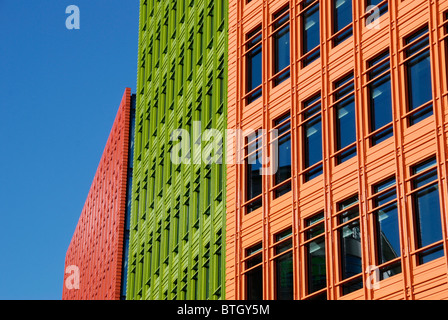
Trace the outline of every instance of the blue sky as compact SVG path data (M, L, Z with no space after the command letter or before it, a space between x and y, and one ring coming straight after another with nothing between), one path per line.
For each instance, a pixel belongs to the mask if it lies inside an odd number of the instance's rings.
M61 299L63 283L65 254L74 231L106 142L125 88L129 87L135 92L137 61L138 31L138 0L0 0L0 258L0 299ZM77 5L80 10L80 30L68 30L65 23L68 16L65 12L68 5Z

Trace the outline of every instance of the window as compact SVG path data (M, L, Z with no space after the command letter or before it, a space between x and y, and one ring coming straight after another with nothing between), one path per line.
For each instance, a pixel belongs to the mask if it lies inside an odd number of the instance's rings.
M392 100L391 89L390 66L389 52L387 51L367 62L368 71L368 86L367 86L369 101L369 129L370 145L374 146L383 141L393 136L392 115Z
M320 94L318 94L304 102L301 115L302 115L302 124L303 148L302 156L303 155L304 182L309 181L322 174L323 170L322 161L322 127L321 104L321 98Z
M399 226L395 176L373 186L372 209L373 207L372 215L375 233L374 234L374 246L376 253L376 265L379 266L380 276L380 280L385 279L397 274L401 273L401 254L399 234Z
M274 240L275 241L274 248L274 254L276 258L274 259L275 277L275 286L276 300L293 300L293 264L292 241L292 229L290 228L280 233L275 235Z
M285 80L289 78L290 74L289 68L290 62L290 39L289 16L289 8L287 5L273 16L274 21L273 26L274 33L273 36L273 45L274 71L273 69L274 77L274 86L277 86Z
M326 269L325 238L324 211L317 214L305 220L305 227L304 232L305 240L304 244L305 248L306 270L306 277L307 281L306 286L306 295L312 295L310 299L326 299L327 297L325 288L327 287Z
M352 25L352 0L332 0L333 24L333 47L337 46L345 40L352 36L353 32Z
M319 1L313 0L304 0L302 3L301 25L302 31L302 67L305 67L320 57L320 15Z
M245 273L244 271L246 290L246 300L263 300L263 284L262 261L262 243L258 244L253 246L246 250Z
M339 275L340 287L340 294L345 295L355 291L363 287L362 274L362 252L360 226L358 196L354 196L337 204L337 235L339 259L339 267L340 271Z
M245 159L246 177L246 201L248 202L246 208L246 213L249 213L261 207L262 205L262 177L261 173L262 165L262 137L260 134L260 130L256 133L250 134L246 139L246 155Z
M429 41L428 27L426 26L405 39L405 63L407 87L407 111L408 125L411 126L425 119L433 114L432 96L431 73Z
M275 125L274 129L278 130L278 137L276 138L277 146L277 170L274 176L274 186L276 186L274 192L274 197L276 198L291 191L291 138L290 115L288 114L274 121L274 125Z
M261 25L253 31L247 35L246 52L246 103L249 104L254 101L262 95L262 58L261 29Z
M410 168L411 169L411 187L412 191L411 195L414 223L415 247L418 251L417 256L417 263L422 264L443 256L443 252L441 218L439 195L437 167L437 162L435 156Z
M335 146L337 154L335 156L337 166L338 165L348 160L356 155L356 127L355 110L354 87L354 80L352 72L351 74L343 78L335 83L335 90L333 96L334 105L335 133Z

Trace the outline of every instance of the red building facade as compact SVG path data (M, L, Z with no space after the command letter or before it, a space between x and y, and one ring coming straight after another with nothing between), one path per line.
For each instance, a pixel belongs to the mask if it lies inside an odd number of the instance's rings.
M64 284L62 299L67 300L90 300L94 299L109 300L119 300L122 285L123 251L125 236L125 218L127 203L126 204L128 173L128 156L130 147L131 113L132 102L131 91L128 87L124 94L90 190L66 255Z

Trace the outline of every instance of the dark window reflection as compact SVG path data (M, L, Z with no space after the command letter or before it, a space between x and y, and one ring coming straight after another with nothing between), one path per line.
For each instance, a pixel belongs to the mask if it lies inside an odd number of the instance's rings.
M429 43L429 36L427 26L409 37L405 39L405 44L408 46L405 52L405 58L410 60L406 61L407 82L408 104L408 111L411 111L428 103L432 100L432 86ZM409 125L413 125L432 115L433 113L433 106L431 104L412 114L409 118ZM425 48L425 50L420 51Z
M274 185L277 185L291 178L291 144L290 121L290 115L288 114L275 121L274 124L278 131L277 156L277 163L278 165L277 170L274 176ZM276 189L274 193L274 197L278 197L291 191L291 183L289 182L281 186Z
M276 236L276 242L282 241L281 243L275 246L275 255L278 255L286 251L288 252L280 256L275 259L276 293L276 300L293 300L293 258L292 251L288 251L288 250L292 248L292 233L291 229L289 229ZM288 238L288 240L284 240Z
M287 6L277 13L273 17L275 21L273 26L274 26L273 44L274 54L274 74L278 73L290 65L290 40L289 17L289 7ZM276 77L274 81L274 85L277 85L289 78L290 74L289 70L281 74Z
M423 248L443 239L442 233L440 203L436 162L436 158L434 157L419 164L411 168L411 173L415 175L412 181L412 189L420 189L412 195L413 212L415 221L416 243L416 248ZM425 263L443 256L443 247L439 246L422 252L419 256L419 263Z
M263 286L262 261L262 247L261 243L260 243L246 250L246 256L250 258L246 262L246 269L254 268L250 270L245 273L246 285L246 300L263 300Z

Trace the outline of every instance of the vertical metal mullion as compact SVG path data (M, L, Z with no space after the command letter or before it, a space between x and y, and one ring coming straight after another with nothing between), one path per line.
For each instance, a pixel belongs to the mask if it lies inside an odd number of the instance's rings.
M354 83L355 105L356 137L357 158L359 170L357 175L359 194L360 224L361 238L362 266L362 271L364 299L372 300L372 292L366 286L368 276L365 271L370 264L370 260L369 249L370 239L368 231L367 213L368 209L367 195L366 166L366 161L365 128L363 120L363 87L363 80L362 73L364 69L362 65L363 61L363 56L361 46L362 23L363 19L361 19L363 6L359 1L353 1L353 32L354 44L353 48L354 66Z
M395 106L392 111L393 115L394 138L395 154L395 161L397 200L397 206L399 214L400 242L402 252L401 256L403 279L403 295L406 300L410 298L412 282L412 265L410 260L409 235L409 230L410 226L406 197L406 175L403 146L404 124L405 120L401 119L403 100L405 100L403 93L405 81L400 64L400 37L398 27L398 11L399 4L391 0L390 7L390 17L389 30L391 43L390 54L391 59L390 72L391 77L393 106Z
M427 1L430 11L429 28L429 34L431 46L431 61L433 85L433 103L435 122L435 130L437 150L437 159L439 190L443 239L444 247L446 268L448 268L448 228L447 224L448 202L448 198L446 195L448 191L447 180L448 175L447 168L447 155L446 144L447 138L444 129L444 113L443 96L444 90L443 85L436 84L443 84L443 73L447 69L443 68L444 44L440 39L439 32L444 31L437 27L440 25L440 7L438 2Z
M235 164L236 176L235 189L236 195L234 219L235 217L235 243L234 247L235 263L234 281L235 287L235 300L241 300L244 296L243 291L244 287L243 283L244 275L242 275L242 264L241 260L243 256L242 253L241 242L241 225L243 208L240 207L243 202L242 193L246 186L240 182L244 181L242 176L244 171L240 162L242 150L241 149L243 143L240 143L241 136L237 135L236 139L235 152L236 159ZM236 62L237 68L236 72L237 76L236 82L235 121L235 129L240 129L241 127L242 111L244 103L242 98L244 89L243 81L239 81L239 79L244 79L246 75L243 71L243 58L244 46L241 44L244 42L244 38L242 24L238 22L242 20L244 2L240 1L234 1L236 4L237 19L236 30L237 45ZM231 105L232 101L229 101L229 105Z
M270 132L269 113L269 87L270 89L269 76L270 72L268 71L269 64L271 57L270 51L271 47L269 41L270 30L269 23L269 4L268 0L263 0L262 13L262 98L263 107L262 114L263 130L264 128L262 139L262 155L263 163L267 164L269 140L267 132ZM269 224L270 202L270 175L262 175L262 226L263 230L262 234L263 256L263 299L272 299L272 294L270 269L270 235Z
M332 179L331 144L332 139L331 128L330 103L331 105L330 97L331 87L328 72L329 50L332 43L328 39L331 34L331 23L332 19L331 8L331 4L327 1L320 1L320 32L321 42L320 46L321 56L321 68L322 72L321 79L322 126L323 148L323 165L324 187L324 198L326 251L327 289L328 300L335 299L337 291L334 285L336 276L335 267L335 258L334 241L332 231L332 218L333 212L331 183Z

